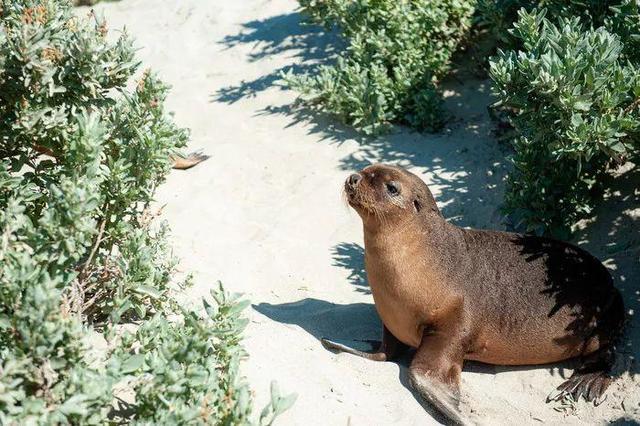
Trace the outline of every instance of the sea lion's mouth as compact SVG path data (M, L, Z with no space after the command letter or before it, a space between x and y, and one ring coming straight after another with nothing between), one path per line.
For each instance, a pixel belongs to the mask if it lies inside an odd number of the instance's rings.
M359 192L357 183L355 184L348 178L345 182L343 191L345 196L346 200L350 206L355 207L360 205L359 198Z
M368 210L367 206L370 204L368 191L368 187L363 185L363 176L359 173L354 173L345 180L343 192L347 203L353 208L357 210Z
M353 207L357 205L358 205L357 198L357 194L356 196L357 191L355 188L351 187L347 184L345 184L344 191L345 198L349 205Z

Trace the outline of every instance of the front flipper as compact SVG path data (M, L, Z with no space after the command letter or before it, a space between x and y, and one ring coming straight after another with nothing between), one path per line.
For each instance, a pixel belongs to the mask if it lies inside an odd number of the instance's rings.
M448 419L451 424L462 425L469 425L474 424L461 412L460 405L459 386L464 356L464 350L461 344L461 339L454 339L454 334L440 332L433 334L425 333L409 368L409 377L411 385L416 392L437 411Z
M407 347L402 343L385 327L383 327L383 335L382 342L371 340L361 340L356 342L363 342L369 345L371 351L357 349L325 338L321 338L322 345L327 349L338 352L342 352L352 354L367 359L375 361L388 361L394 359L402 349Z
M459 425L469 425L474 424L464 416L460 410L460 400L459 393L450 389L450 388L438 380L430 377L429 373L416 369L410 369L409 374L409 378L412 388L426 401L434 408L454 424Z

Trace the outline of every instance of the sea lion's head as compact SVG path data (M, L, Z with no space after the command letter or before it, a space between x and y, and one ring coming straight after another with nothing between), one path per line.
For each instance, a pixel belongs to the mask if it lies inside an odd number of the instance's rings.
M388 223L415 217L423 217L428 214L435 213L439 216L440 214L434 199L426 184L417 176L401 168L382 164L376 164L365 168L359 172L353 174L346 179L344 186L344 190L348 204L357 211L365 223Z

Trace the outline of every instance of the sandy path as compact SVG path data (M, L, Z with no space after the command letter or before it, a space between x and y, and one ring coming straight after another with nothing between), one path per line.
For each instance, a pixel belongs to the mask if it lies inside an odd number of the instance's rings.
M488 83L474 80L449 82L448 105L454 116L447 130L439 135L420 135L404 131L373 141L358 141L355 134L326 120L309 121L308 116L288 108L295 95L273 86L278 70L294 65L304 68L330 52L330 37L301 26L295 0L238 0L127 0L99 5L114 29L125 25L143 48L138 56L174 87L168 103L180 125L192 128L192 148L203 148L211 160L187 172L174 172L157 196L174 233L174 244L183 269L196 272L196 284L187 297L194 300L206 294L218 279L230 290L245 293L254 304L245 344L250 356L244 367L260 408L267 400L270 380L277 379L283 391L299 393L298 403L279 420L279 424L347 425L424 424L435 423L407 388L406 367L392 363L375 364L347 355L331 355L320 346L317 338L324 335L339 338L378 338L379 326L362 268L362 238L359 218L342 203L339 190L347 173L371 161L399 162L424 175L446 216L460 225L500 228L498 206L501 200L505 167L504 154L490 135L491 124L486 113ZM533 369L513 369L468 365L463 374L463 386L474 408L488 424L531 423L603 423L605 419L640 418L638 384L629 379L620 382L603 406L596 409L580 402L576 414L566 417L543 402L546 395L570 371L556 366ZM638 310L637 280L639 275L637 221L638 192L629 183L606 208L613 228L589 226L581 237L595 253L610 259L618 279L627 277L626 298ZM626 245L616 252L606 245L612 239Z

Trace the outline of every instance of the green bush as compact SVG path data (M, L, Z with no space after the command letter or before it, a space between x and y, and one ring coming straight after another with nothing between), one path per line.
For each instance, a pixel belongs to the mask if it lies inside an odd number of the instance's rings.
M166 226L156 225L149 209L155 189L164 180L172 165L169 157L186 144L189 132L176 126L163 107L168 88L147 71L132 91L126 87L138 67L131 41L125 33L113 43L106 41L106 22L92 15L88 20L74 15L69 2L50 0L0 0L0 298L0 424L105 424L113 414L114 388L138 373L143 374L142 387L132 386L136 396L124 420L170 419L178 423L188 421L205 401L211 415L199 418L201 423L216 424L219 416L234 424L246 424L250 405L245 387L237 374L238 340L243 325L237 314L242 306L226 300L221 292L215 294L221 302L215 316L178 311L172 293L186 283L172 283L175 262L166 243ZM107 338L110 345L116 343L116 324L133 320L142 325L136 337L123 338L120 345L105 353L95 350L90 342ZM172 386L190 380L193 373L205 380L191 383L186 395L171 394ZM132 365L131 351L142 345L148 353L142 365ZM266 415L281 412L290 400L275 398ZM170 322L163 317L177 311L184 324ZM173 412L172 402L180 405L180 411ZM101 338L97 330L109 331ZM184 344L192 345L187 354Z
M608 0L603 1L601 0L478 0L477 9L477 14L481 25L488 28L497 35L497 38L506 41L511 27L518 18L518 11L523 8L530 12L535 8L544 8L548 11L549 16L558 17L578 17L583 18L591 22L604 19L612 2Z
M37 225L35 233L48 232L50 244L32 243L52 255L67 247L69 253L57 260L65 286L75 280L83 290L77 303L78 313L100 320L107 315L144 317L146 309L160 309L165 302L172 262L166 260L160 238L141 222L142 214L148 207L155 189L165 178L171 166L168 156L187 143L188 132L175 126L162 108L168 88L148 72L144 74L134 92L127 92L125 85L137 68L130 39L125 34L112 44L105 42L106 24L97 18L92 22L74 17L68 5L59 7L55 1L4 1L1 31L6 41L0 47L0 149L6 174L14 177L12 185L3 188L3 208L9 200L18 200L24 207L29 220ZM76 236L68 234L67 227L80 228L84 231ZM52 210L52 200L65 204L58 210ZM70 200L68 192L77 193L77 200Z
M447 70L451 56L469 27L475 1L469 0L355 0L299 0L303 12L316 22L329 28L338 27L347 46L333 66L321 66L314 75L295 75L292 71L283 76L287 85L300 93L305 101L333 114L366 133L377 133L393 122L407 124L417 129L436 130L443 124L442 101L436 84Z
M640 64L640 4L635 0L625 0L611 6L607 15L604 21L606 28L619 36L624 44L624 56L636 65Z
M636 0L478 0L476 22L482 28L490 32L500 47L519 48L518 41L513 39L510 35L510 28L517 19L519 10L523 8L528 11L532 11L537 8L545 8L551 18L579 18L584 26L596 28L603 26L609 31L620 36L624 46L623 53L626 58L636 61L640 58L638 51L640 47L640 6Z
M506 211L513 216L518 227L540 234L546 232L560 236L566 236L572 224L591 209L594 186L609 164L619 162L638 149L636 132L640 122L637 99L640 95L640 71L623 59L623 46L619 37L610 33L605 28L585 29L579 18L561 19L556 25L545 18L545 10L530 12L522 10L512 32L522 46L522 50L502 52L491 63L490 70L495 94L502 105L518 112L511 118L519 137L515 140L514 171L509 177L505 205Z
M135 393L136 407L135 422L145 424L202 424L231 425L250 424L251 398L248 387L240 378L238 370L240 359L246 355L240 346L240 336L248 321L239 315L249 302L239 302L236 296L228 296L221 288L211 292L215 304L204 301L205 314L200 314L194 311L182 311L182 321L171 322L159 314L142 325L135 333L127 333L122 336L122 342L115 353L110 366L112 370L129 374L128 383ZM276 416L285 411L295 401L295 396L280 397L276 386L272 383L272 401L260 415L260 424L271 424Z

